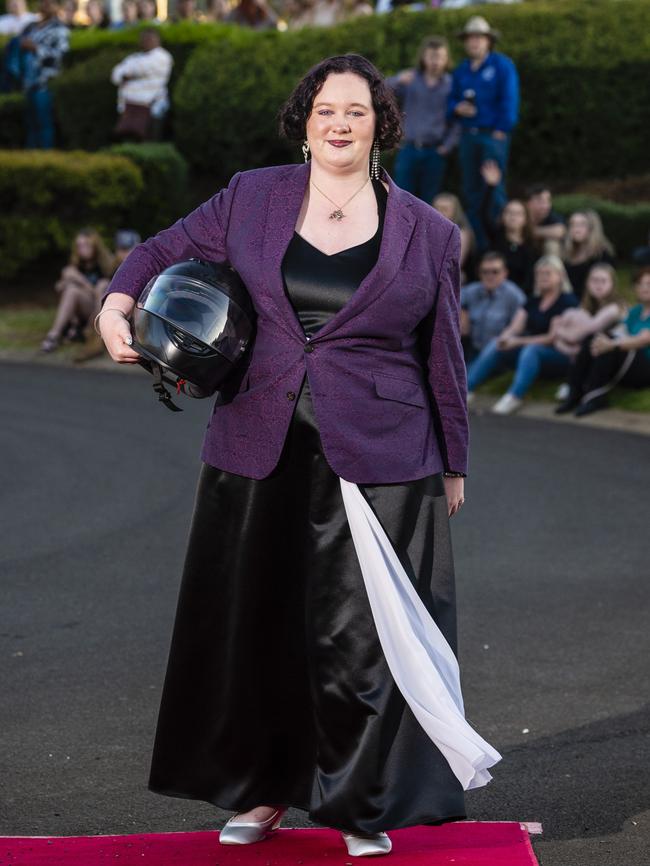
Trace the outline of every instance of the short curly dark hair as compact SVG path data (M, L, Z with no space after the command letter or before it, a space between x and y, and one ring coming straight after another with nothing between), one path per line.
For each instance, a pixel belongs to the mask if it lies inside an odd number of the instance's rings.
M292 141L303 141L306 136L306 123L311 111L315 97L320 91L326 79L330 74L352 72L365 79L368 83L376 119L375 136L381 149L389 149L395 147L402 137L401 113L394 93L374 64L361 55L353 53L328 57L310 69L299 82L278 113L280 135Z

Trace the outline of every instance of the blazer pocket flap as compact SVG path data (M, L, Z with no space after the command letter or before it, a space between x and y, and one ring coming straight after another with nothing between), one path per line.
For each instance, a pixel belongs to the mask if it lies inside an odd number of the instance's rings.
M386 374L373 372L372 374L375 384L376 393L381 397L394 400L401 402L426 408L427 404L426 396L423 392L422 385L418 382L396 378Z

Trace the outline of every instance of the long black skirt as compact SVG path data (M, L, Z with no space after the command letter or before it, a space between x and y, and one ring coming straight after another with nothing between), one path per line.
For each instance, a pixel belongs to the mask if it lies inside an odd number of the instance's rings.
M286 804L307 811L314 822L343 830L367 833L465 818L464 791L441 753L423 731L392 679L380 645L343 504L339 480L324 458L306 376L280 461L272 475L257 481L203 464L199 480L153 754L149 788L157 793L208 801L224 809L246 811L258 805ZM414 586L451 647L456 652L455 586L449 524L442 475L438 474L405 483L358 485L379 519Z

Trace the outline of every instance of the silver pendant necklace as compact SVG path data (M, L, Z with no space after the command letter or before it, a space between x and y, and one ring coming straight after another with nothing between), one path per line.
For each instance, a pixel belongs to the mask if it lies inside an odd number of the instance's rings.
M336 209L329 214L329 219L333 219L340 221L347 214L344 214L343 209L365 186L371 178L368 176L361 187L342 205L340 206L328 196L310 179L310 183L326 198L333 204L336 206Z

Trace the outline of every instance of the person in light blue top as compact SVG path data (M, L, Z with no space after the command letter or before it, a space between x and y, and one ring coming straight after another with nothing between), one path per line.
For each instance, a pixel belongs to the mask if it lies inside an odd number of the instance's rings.
M499 35L482 16L471 17L459 34L468 57L452 72L452 87L448 103L448 117L459 119L462 127L459 153L462 179L463 195L469 218L475 233L479 250L484 251L487 246L487 237L481 221L480 207L485 191L485 183L480 169L487 160L495 160L501 171L501 179L493 194L492 201L495 216L501 212L507 201L505 182L511 135L519 116L519 79L515 65L509 57L493 50Z
M465 285L461 289L461 332L466 363L470 361L493 339L497 338L513 319L515 314L526 303L526 296L522 289L508 278L508 271L504 255L499 252L489 251L482 258L478 270L479 280Z

